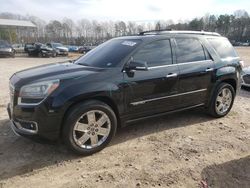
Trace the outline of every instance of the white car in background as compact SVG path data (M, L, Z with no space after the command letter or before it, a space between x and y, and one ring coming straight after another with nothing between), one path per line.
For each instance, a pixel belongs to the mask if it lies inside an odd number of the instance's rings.
M25 53L24 48L24 44L12 44L12 46L16 53Z
M64 44L58 43L50 42L52 43L47 43L46 45L53 49L54 50L55 50L57 56L60 55L64 56L68 56L68 52L69 52L68 48L63 45Z

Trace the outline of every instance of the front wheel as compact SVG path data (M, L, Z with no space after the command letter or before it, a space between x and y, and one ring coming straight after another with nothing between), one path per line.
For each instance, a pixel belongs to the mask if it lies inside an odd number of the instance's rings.
M43 53L41 52L39 52L38 55L39 58L42 58L43 57Z
M218 85L217 89L216 89L211 101L209 109L210 116L211 115L218 118L227 115L230 111L232 107L234 101L235 95L235 91L233 87L229 84L225 83L220 83L222 84Z
M78 105L73 108L68 114L63 128L63 138L68 147L72 150L78 154L85 155L89 155L97 152L103 149L110 142L112 138L115 134L117 126L117 120L114 112L109 106L104 103L98 101L92 100L94 101L89 101Z

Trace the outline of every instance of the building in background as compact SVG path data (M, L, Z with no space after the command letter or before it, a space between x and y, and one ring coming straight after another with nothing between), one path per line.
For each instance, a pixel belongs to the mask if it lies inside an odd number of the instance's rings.
M11 43L19 43L30 42L34 40L37 36L37 29L36 25L31 22L32 21L20 20L4 19L0 19L0 39L3 39L8 41Z

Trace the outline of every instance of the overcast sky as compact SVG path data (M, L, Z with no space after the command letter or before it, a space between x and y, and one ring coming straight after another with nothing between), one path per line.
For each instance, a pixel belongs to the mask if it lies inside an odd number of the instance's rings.
M0 0L0 12L10 12L25 15L27 14L37 16L47 21L49 20L58 19L60 20L66 17L70 18L76 21L83 18L101 20L107 20L142 21L166 20L171 19L176 22L181 19L184 20L189 20L195 17L201 17L207 13L216 14L232 13L236 10L240 9L244 9L250 13L250 0L177 0L124 0Z

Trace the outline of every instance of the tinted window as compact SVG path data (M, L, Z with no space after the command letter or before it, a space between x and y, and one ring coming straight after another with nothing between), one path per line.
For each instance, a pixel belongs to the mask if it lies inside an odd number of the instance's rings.
M231 44L226 38L212 38L208 39L208 40L212 46L217 52L220 57L223 58L234 57L238 57L238 56Z
M159 41L156 41L146 45L141 49L133 56L134 60L145 61L146 61L149 67L156 66L171 64L172 64L172 53L171 49L170 42L169 40L163 40Z
M198 61L202 61L206 59L205 56L203 48L200 42L196 39L188 39L178 38L180 39L176 39L177 47L177 62L180 63Z
M141 41L142 40L134 40L116 39L112 39L102 44L90 51L75 62L78 64L80 64L88 66L106 68L112 67L116 67L121 61L122 60L138 46Z

